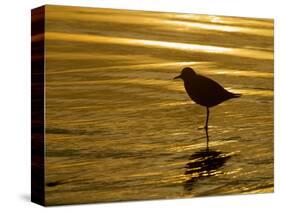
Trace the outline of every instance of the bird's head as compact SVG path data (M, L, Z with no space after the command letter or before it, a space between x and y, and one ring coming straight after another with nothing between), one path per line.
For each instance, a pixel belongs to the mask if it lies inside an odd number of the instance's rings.
M180 79L184 80L187 80L195 76L196 75L195 71L191 68L189 67L187 67L182 70L180 75L175 77L174 79L182 78Z

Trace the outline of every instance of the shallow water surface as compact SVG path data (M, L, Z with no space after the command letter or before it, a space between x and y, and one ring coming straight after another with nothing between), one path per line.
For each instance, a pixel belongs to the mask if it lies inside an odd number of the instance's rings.
M230 194L273 192L273 20L199 15L148 12L47 6L46 21L46 126L46 204L60 204L188 197ZM187 66L219 82L230 91L243 94L241 98L228 101L211 109L209 124L210 148L207 152L205 133L202 127L206 116L205 108L193 103L185 92L182 81L172 79L180 73L182 68Z

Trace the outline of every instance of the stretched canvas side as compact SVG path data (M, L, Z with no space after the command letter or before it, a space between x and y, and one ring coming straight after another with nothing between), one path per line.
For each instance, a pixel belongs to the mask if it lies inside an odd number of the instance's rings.
M45 205L45 171L44 160L45 162L44 133L45 129L44 124L44 64L45 61L44 56L44 42L45 20L45 7L43 6L38 8L33 9L31 13L31 33L32 37L31 42L31 96L31 132L32 136L31 143L31 164L32 162L31 171L31 202L37 203L41 205Z

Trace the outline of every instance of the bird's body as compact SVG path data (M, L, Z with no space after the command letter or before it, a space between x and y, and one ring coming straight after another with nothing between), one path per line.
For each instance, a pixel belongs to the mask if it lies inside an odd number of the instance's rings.
M219 84L211 79L201 75L197 74L190 79L188 79L184 80L184 86L186 91L192 100L196 103L202 106L208 107L212 107L221 103L229 99L238 97L241 95L234 94L226 90Z
M237 98L241 96L240 94L235 94L230 92L223 88L220 84L215 81L211 79L196 73L192 68L187 67L183 69L180 75L174 78L174 79L181 78L184 82L184 86L187 93L194 102L202 106L206 107L207 111L207 116L205 126L206 133L207 139L207 149L208 147L208 143L209 139L208 134L209 108L217 105L225 101L233 98Z

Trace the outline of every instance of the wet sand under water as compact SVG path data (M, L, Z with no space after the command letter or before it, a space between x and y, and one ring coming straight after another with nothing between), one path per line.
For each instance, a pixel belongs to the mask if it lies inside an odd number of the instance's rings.
M233 194L265 193L273 191L273 20L197 15L158 13L81 8L61 7L48 6L47 10L46 37L46 162L46 204L52 205L78 203L188 197ZM182 82L172 80L185 66L190 66L198 72L215 80L231 91L244 94L241 98L231 100L211 109L209 123L210 149L207 153L205 133L202 127L205 120L205 108L192 103L186 94Z

